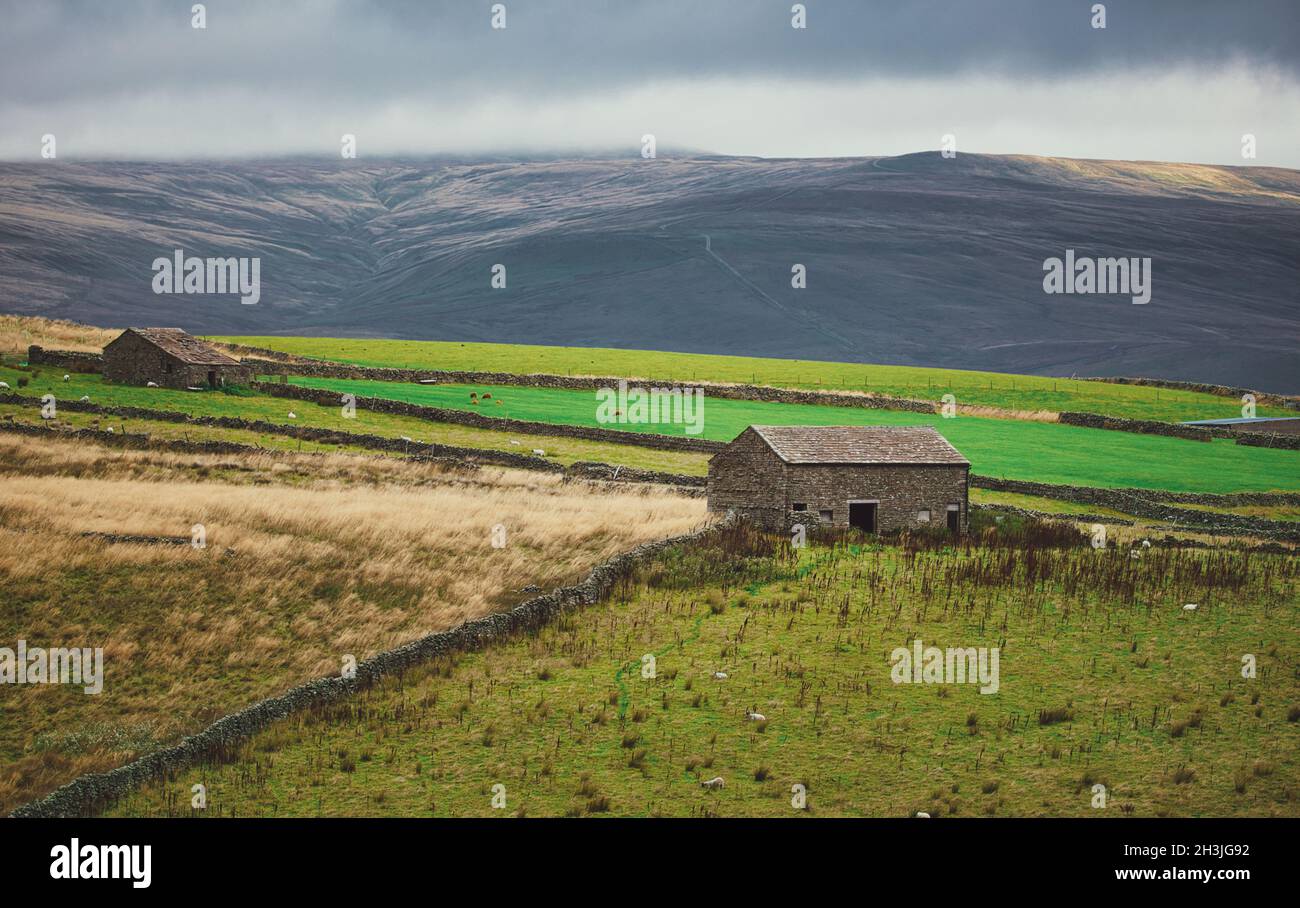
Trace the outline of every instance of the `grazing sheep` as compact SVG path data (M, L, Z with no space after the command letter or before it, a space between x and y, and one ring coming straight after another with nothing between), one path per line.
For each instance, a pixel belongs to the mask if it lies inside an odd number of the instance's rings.
M767 722L767 717L760 713L750 711L746 713L746 719L750 721L759 722Z
M65 383L70 381L70 375L68 374L64 374L62 379Z
M1142 548L1151 548L1151 542L1145 538L1142 542Z
M491 399L493 394L489 393L485 393L482 395L482 399L486 400L487 399Z
M10 385L6 382L2 381L0 381L0 388L6 389L10 389Z
M542 449L532 449L532 454L537 456L542 457L546 456L546 452Z
M289 419L295 419L297 418L296 414L292 411L289 411L287 415Z
M471 401L479 399L478 398L478 396L476 392L471 392L469 396Z
M701 782L701 787L711 790L717 790L725 788L725 782L723 778L719 776L709 780Z
M495 404L499 406L502 405L502 401L499 399L495 399Z
M106 432L111 433L115 434L115 431L111 426L106 428Z
M86 395L83 395L79 400L82 402L89 402L90 398Z
M914 815L916 819L917 818L932 818L928 812L923 812L919 811Z
M728 677L727 673L719 671L715 671L712 675L712 678L716 680L726 680Z
M151 382L147 382L147 387L155 388L159 387L157 383L150 381Z
M1140 559L1141 555L1139 551L1135 550L1130 552L1130 559Z
M1198 604L1193 603L1189 603L1182 606L1184 612L1193 612L1197 610Z
M400 440L404 441L405 442L412 442L411 438L407 436L400 436Z
M510 440L510 444L515 446L519 446L520 442L514 439Z

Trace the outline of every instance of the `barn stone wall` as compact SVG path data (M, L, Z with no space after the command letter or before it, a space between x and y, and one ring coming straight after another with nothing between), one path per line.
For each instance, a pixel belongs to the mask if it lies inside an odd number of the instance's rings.
M927 526L946 527L948 505L960 506L959 531L964 532L967 526L967 466L900 464L895 465L795 464L786 467L787 525L798 523L839 528L849 528L849 501L877 500L877 531L884 533ZM931 512L928 524L919 519L921 509ZM792 510L795 503L806 504L806 511ZM829 522L820 515L822 511L831 511Z
M731 511L763 527L784 527L786 466L752 429L747 429L725 449L710 460L706 485L709 511L719 513Z

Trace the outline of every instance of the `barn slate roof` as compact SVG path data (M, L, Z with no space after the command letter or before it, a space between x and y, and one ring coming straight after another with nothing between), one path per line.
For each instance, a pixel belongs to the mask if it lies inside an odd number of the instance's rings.
M784 462L795 464L947 464L969 466L969 462L936 429L926 426L755 426L750 427Z
M152 328L130 328L126 330L140 337L167 353L186 363L196 365L239 365L238 361L217 351L183 330L178 328L150 327Z

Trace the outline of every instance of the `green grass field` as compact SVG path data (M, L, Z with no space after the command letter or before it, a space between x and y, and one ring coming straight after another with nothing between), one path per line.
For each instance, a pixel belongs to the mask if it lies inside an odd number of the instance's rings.
M715 399L705 399L703 438L729 441L751 424L804 425L933 425L972 462L972 471L981 475L1064 484L1206 492L1300 490L1300 456L1294 451L1239 446L1228 440L1202 442L1049 423L967 416L945 419L940 416L899 411ZM572 425L597 426L595 393L532 387L436 385L295 377L293 384L434 406L471 410L487 415ZM653 425L613 425L606 427L684 435L684 426L670 423ZM470 403L470 392L493 394L493 399L475 406Z
M261 347L314 358L334 360L368 366L610 376L743 383L827 390L855 390L935 401L951 392L960 404L989 406L1017 410L1081 411L1139 419L1174 421L1241 416L1241 404L1231 399L1199 393L1043 377L916 367L875 365L611 349L475 343L329 338L225 336L212 339ZM1259 407L1258 415L1288 415L1282 408Z
M115 806L112 815L297 816L910 816L1165 816L1300 815L1300 682L1292 668L1300 649L1296 562L1276 556L1155 550L1134 561L1127 552L1036 546L905 551L891 546L818 545L798 555L739 533L719 543L668 555L607 602L567 616L527 638L428 665L337 705L284 720L246 743L233 764L202 766L146 788ZM895 683L890 654L918 639L927 646L999 648L998 691L986 695L970 683ZM191 785L207 785L208 808L190 811ZM1242 654L1256 656L1257 678L1242 678ZM807 810L795 808L796 786L804 786ZM726 787L708 791L700 783L719 777ZM1105 807L1096 807L1097 785L1105 786Z
M253 393L191 392L104 383L99 376L73 373L69 382L62 382L62 372L46 368L39 375L0 366L0 377L16 392L37 398L51 392L59 400L76 400L87 395L93 403L109 406L128 406L180 412L195 416L231 416L280 424L329 429L398 438L405 436L415 441L523 453L541 448L554 461L567 465L581 460L615 463L649 470L704 475L707 457L685 452L661 451L635 446L474 428L358 409L355 418L343 418L341 407L329 407ZM117 427L124 423L130 431L149 431L161 437L222 438L270 447L298 450L298 441L263 434L264 443L245 437L254 434L222 429L207 432L199 428L142 420L104 417L105 424ZM60 418L80 428L93 422L94 416L66 410ZM312 446L304 441L302 450L331 449L335 446ZM17 387L20 377L29 377L28 387ZM35 411L27 407L24 412L30 417Z

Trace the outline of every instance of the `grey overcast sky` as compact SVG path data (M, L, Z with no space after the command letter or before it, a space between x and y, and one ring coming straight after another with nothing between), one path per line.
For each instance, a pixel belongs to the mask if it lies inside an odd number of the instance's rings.
M192 28L192 0L114 0L110 2L0 1L0 159L39 159L43 135L55 135L59 159L154 159L302 154L337 156L342 134L356 135L358 155L638 151L642 134L655 134L659 147L774 157L895 154L937 148L944 133L955 134L959 151L1300 167L1300 0L1115 0L1105 3L1106 28L1093 28L1095 0L807 0L807 28L794 29L790 0L504 0L506 28L492 29L492 2L470 0L209 0L204 29ZM1257 159L1244 162L1240 146L1245 133L1257 136Z

